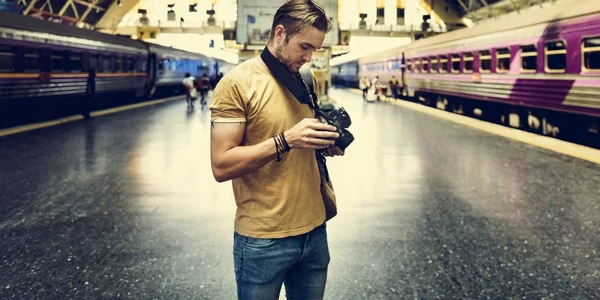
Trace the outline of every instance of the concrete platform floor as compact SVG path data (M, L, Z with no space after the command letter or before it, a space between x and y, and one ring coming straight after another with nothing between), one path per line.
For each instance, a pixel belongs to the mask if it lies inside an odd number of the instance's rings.
M325 299L600 299L600 166L386 103L363 103L360 96L343 90L331 90L331 95L348 110L354 123L349 129L357 138L344 157L329 159L330 170L338 195L339 215L328 224L331 262ZM234 203L230 183L217 184L211 176L209 157L209 112L201 107L187 113L184 101L176 101L0 138L0 299L236 299L232 255Z

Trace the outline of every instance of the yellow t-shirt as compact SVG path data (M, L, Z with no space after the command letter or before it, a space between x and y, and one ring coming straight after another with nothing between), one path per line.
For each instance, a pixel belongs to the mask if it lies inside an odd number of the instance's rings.
M325 212L320 189L320 176L314 150L304 149L294 149L283 155L281 162L273 161L250 173L232 180L233 189L237 208L235 220L235 231L242 235L258 238L279 238L303 234L322 224L325 220ZM305 118L314 118L314 113L308 105L300 103L287 88L275 79L259 55L237 66L225 75L217 86L212 97L210 106L212 122L246 122L246 131L241 145L254 145L269 139L274 135L289 129Z

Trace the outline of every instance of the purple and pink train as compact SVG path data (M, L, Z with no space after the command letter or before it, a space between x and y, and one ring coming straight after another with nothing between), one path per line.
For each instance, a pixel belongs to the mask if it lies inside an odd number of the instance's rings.
M472 28L459 30L417 41L407 46L378 53L332 67L333 82L355 85L360 76L380 76L380 81L386 83L392 75L405 78L407 87L405 94L408 98L439 108L553 136L568 136L578 141L598 141L600 120L600 0L578 0L565 2L542 10L532 11L488 21Z

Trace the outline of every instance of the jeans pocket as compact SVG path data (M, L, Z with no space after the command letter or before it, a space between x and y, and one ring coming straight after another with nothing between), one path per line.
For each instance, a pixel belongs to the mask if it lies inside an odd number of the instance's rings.
M246 237L246 240L244 244L244 247L248 248L257 249L262 249L267 248L275 244L277 240L278 239L258 238Z

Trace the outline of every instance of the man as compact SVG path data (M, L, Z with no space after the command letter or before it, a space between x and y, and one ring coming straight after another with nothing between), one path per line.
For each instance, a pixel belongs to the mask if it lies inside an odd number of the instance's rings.
M207 73L204 73L200 79L198 86L200 90L201 100L201 104L204 105L206 104L206 98L208 98L208 93L209 91L212 87L210 82L210 78L209 78Z
M323 150L328 156L343 155L343 151L334 145L334 139L339 137L335 127L325 124L314 118L315 113L309 106L298 101L288 89L273 75L260 55L237 66L223 77L214 92L211 106L211 160L213 175L219 183L231 179L237 206L233 250L238 299L277 300L283 283L288 299L323 299L329 258L325 224L325 211L320 189L321 178L315 156L315 150ZM321 5L309 0L289 0L282 5L275 14L266 51L292 75L296 77L301 66L310 61L313 52L321 47L331 24Z
M407 71L403 66L401 70L402 72L401 77L402 81L402 85L399 94L401 95L399 96L408 96L407 77L406 72L407 74ZM406 91L406 95L405 95L405 91Z
M399 98L398 97L398 93L399 83L395 75L392 75L392 76L389 82L389 86L391 90L392 96L395 99Z
M366 102L367 98L368 90L370 86L370 81L369 81L367 76L363 75L360 80L359 83L359 88L362 90L363 94L363 100L365 100Z
M86 98L83 104L83 110L82 114L85 119L91 119L90 113L93 108L95 100L96 94L96 72L94 68L90 68L88 71L88 75L86 83Z
M186 101L188 105L188 109L193 108L194 102L196 95L195 95L197 92L194 85L195 77L193 76L189 73L185 73L185 77L182 83L183 83L184 86L186 91Z

